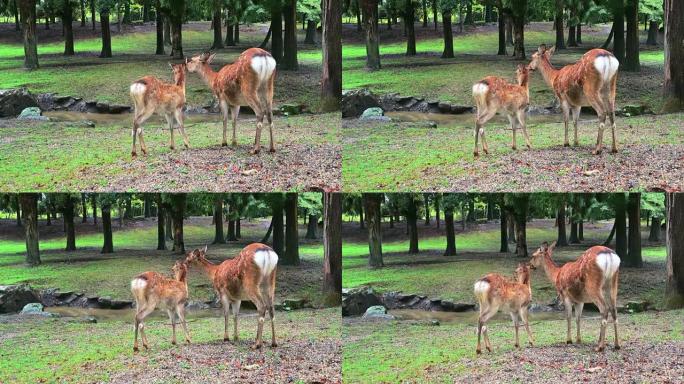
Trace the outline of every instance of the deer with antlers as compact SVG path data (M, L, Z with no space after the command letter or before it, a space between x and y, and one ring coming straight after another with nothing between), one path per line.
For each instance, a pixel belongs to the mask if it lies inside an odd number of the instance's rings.
M235 258L227 260L219 264L215 264L206 259L207 246L203 250L196 249L187 255L186 262L195 263L201 267L212 282L214 288L223 306L224 318L224 341L229 341L228 330L228 320L231 307L234 320L234 341L238 341L238 315L242 300L248 299L256 306L259 318L256 339L252 349L261 349L263 326L267 310L271 319L272 340L271 347L277 347L274 323L274 300L277 262L279 256L269 247L260 243L252 243L244 248Z
M539 69L545 81L553 90L563 112L565 133L564 140L564 146L569 146L568 135L568 125L571 114L574 127L574 145L578 146L578 121L582 106L590 105L596 111L599 121L599 126L596 147L593 153L600 154L602 150L603 135L606 119L610 119L612 138L612 153L617 153L617 148L615 116L615 104L617 75L619 63L613 54L603 49L593 49L585 53L579 61L574 64L556 70L549 60L555 51L555 46L548 49L542 44L533 55L529 66L531 70Z
M525 263L520 263L515 271L515 281L511 281L499 274L491 273L478 280L474 285L474 293L479 303L478 334L476 353L481 354L481 335L484 335L485 346L490 353L492 351L486 324L500 309L509 313L513 321L515 329L515 347L519 348L518 330L522 319L528 336L529 345L533 346L534 340L529 326L528 309L531 299L530 266Z
M227 130L229 111L232 119L232 146L237 146L236 133L237 120L240 107L247 105L251 107L257 118L255 142L252 153L256 154L260 152L260 140L264 116L269 124L270 147L269 152L275 152L273 137L273 97L276 63L271 54L261 48L251 48L244 51L234 63L222 67L218 72L214 72L210 66L216 54L204 53L194 57L187 63L189 72L198 73L211 89L213 93L218 99L223 118L223 133L222 146L227 146Z
M525 117L527 108L529 104L529 91L528 87L529 69L524 65L518 65L516 72L517 84L511 84L499 77L489 75L473 85L472 93L477 109L474 157L479 156L478 137L481 137L483 151L488 155L488 148L485 136L484 124L496 115L500 111L505 111L509 120L513 134L512 149L516 150L516 129L520 126L524 135L527 147L532 148L526 128Z
M159 273L149 271L136 276L131 282L131 290L136 302L135 329L135 338L133 350L138 352L138 330L141 336L144 348L148 350L148 343L144 329L144 319L158 307L166 308L172 327L172 344L176 346L176 327L175 316L177 315L183 329L187 344L191 342L185 319L185 304L188 297L187 274L188 269L186 261L177 261L172 268L174 279L168 278Z
M617 321L617 295L620 258L612 249L602 246L594 246L590 248L576 260L559 267L551 259L556 243L549 245L545 242L532 256L530 263L538 268L543 268L549 280L555 285L557 292L565 307L567 323L567 343L572 344L571 331L571 324L572 312L574 306L577 327L576 342L581 343L580 323L584 303L591 302L595 304L601 313L601 325L598 346L594 349L598 352L603 351L605 347L605 335L609 313L612 317L614 326L615 349L620 349L618 334ZM604 291L609 291L607 300Z
M131 155L136 157L136 135L139 139L142 153L147 154L147 148L144 141L142 124L154 114L164 115L167 121L170 132L170 149L175 149L174 130L174 119L183 137L185 147L189 149L189 140L184 130L183 115L183 110L186 100L185 95L186 63L179 64L169 64L173 70L174 84L169 84L153 76L145 76L132 83L130 87L130 95L134 104L134 118L132 135L133 139Z

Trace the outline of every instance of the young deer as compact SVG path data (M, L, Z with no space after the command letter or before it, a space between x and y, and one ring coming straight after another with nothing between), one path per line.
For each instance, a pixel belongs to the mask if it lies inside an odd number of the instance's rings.
M518 330L520 325L519 321L523 320L528 336L528 341L531 347L534 341L529 325L528 314L528 307L531 301L530 268L527 264L521 262L515 270L516 276L515 281L511 281L499 274L491 273L478 280L474 285L474 293L479 303L480 309L478 323L478 338L476 350L477 355L481 353L481 335L484 334L485 346L490 353L492 350L488 335L487 324L488 320L496 314L500 308L511 315L515 328L515 347L519 348Z
M542 44L533 55L529 66L531 70L539 69L545 81L553 90L559 102L563 112L565 133L564 140L564 146L569 146L568 135L568 123L571 112L574 128L574 145L578 146L578 120L582 106L590 105L597 113L599 120L599 127L596 147L593 153L597 154L601 153L606 117L610 119L612 138L612 152L617 153L615 114L615 105L617 74L619 63L611 52L601 49L593 49L584 54L580 60L574 64L563 67L559 70L554 68L550 61L551 56L555 51L555 46L548 49Z
M170 64L173 71L174 84L165 83L154 76L145 76L132 83L130 87L130 95L134 104L134 111L132 156L136 157L136 136L138 136L143 154L147 154L147 148L144 142L142 124L155 113L165 116L170 132L170 147L173 151L175 146L173 125L175 120L178 124L183 138L185 147L189 148L188 138L184 130L183 119L183 109L185 102L186 63Z
M158 306L166 309L172 326L172 344L176 345L176 330L175 315L177 315L184 331L186 342L191 342L185 319L185 304L188 298L187 275L188 268L185 261L177 261L172 268L174 279L170 279L157 272L145 272L135 277L131 282L131 290L136 302L135 329L135 338L133 350L138 352L138 330L141 335L143 346L148 350L148 344L144 329L144 319Z
M255 141L252 154L260 153L260 140L264 117L266 117L269 125L270 145L270 152L275 152L273 137L273 117L272 108L276 61L267 51L257 48L250 48L243 52L234 63L222 67L218 72L214 72L210 66L215 54L204 53L194 57L188 62L188 72L197 72L212 90L218 100L223 117L223 133L222 146L227 146L227 134L228 114L230 109L233 130L232 139L232 145L237 146L236 133L237 118L241 106L247 105L252 108L256 116L257 121Z
M223 305L224 317L224 341L229 341L228 330L228 320L230 308L232 307L234 322L234 340L238 341L238 314L240 309L241 301L247 299L253 302L257 309L259 317L256 339L253 349L261 348L263 327L266 311L268 311L271 319L272 339L272 347L277 347L274 323L274 300L276 273L278 258L277 254L268 246L258 243L254 243L245 247L235 258L225 261L220 264L213 264L205 258L207 247L201 250L196 249L187 255L186 261L190 263L198 263L212 282L215 290Z
M599 352L605 349L605 334L609 311L614 322L615 348L620 349L618 335L617 322L617 295L620 258L612 249L602 246L594 246L590 248L574 262L569 262L559 267L552 261L551 256L556 244L554 241L550 246L546 242L533 254L530 263L538 268L543 268L549 280L555 285L557 292L565 306L567 323L567 343L572 344L571 331L571 321L573 306L575 311L577 329L576 342L581 343L580 324L583 307L585 302L593 302L598 308L602 317L598 345L595 350ZM604 291L607 287L609 291L609 300L605 300Z
M477 109L474 156L479 156L478 141L478 136L481 136L483 152L488 155L488 148L485 137L484 124L495 116L498 111L504 110L508 117L513 134L512 148L516 150L516 125L521 127L524 134L527 147L531 148L529 137L526 130L525 116L527 107L529 103L529 96L528 83L529 71L527 67L521 64L517 68L516 72L517 84L510 84L500 77L488 76L473 85L472 92Z

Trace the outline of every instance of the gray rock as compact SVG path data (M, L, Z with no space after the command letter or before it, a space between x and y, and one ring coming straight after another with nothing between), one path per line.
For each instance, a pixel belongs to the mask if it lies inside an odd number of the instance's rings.
M361 114L360 119L370 119L384 116L384 111L379 107L372 107L363 111L362 116Z
M26 304L40 302L40 298L37 292L32 289L29 285L25 284L18 285L0 286L0 313L11 313L20 311Z
M39 313L44 311L44 306L40 303L29 303L25 305L21 311L22 314L28 314Z
M379 297L374 291L372 287L360 287L358 288L350 289L343 292L342 299L342 316L353 316L362 315L366 310L368 308L375 305L383 305Z
M279 108L281 113L288 116L297 115L301 114L303 110L303 106L301 105L288 104L284 104Z
M283 309L286 310L292 310L301 309L307 307L307 300L305 299L285 299L282 304Z
M97 299L97 303L100 308L107 309L111 308L112 304L112 300L111 297L100 297Z
M639 313L648 310L649 304L648 302L644 301L628 301L625 307L627 311L631 313Z
M341 106L343 118L348 118L361 116L366 109L374 107L381 107L378 97L367 89L357 89L343 92Z
M109 105L109 113L112 114L119 114L131 111L131 107L126 105L122 105L112 104L113 105Z
M364 319L371 319L378 320L376 319L387 320L392 320L396 318L393 315L387 314L387 310L384 306L380 305L368 307L362 317Z
M191 310L200 310L209 309L210 305L201 301L189 301L186 305L186 309Z
M0 117L14 117L19 115L25 108L32 107L39 107L37 98L29 92L27 88L21 87L23 88L0 90Z
M50 119L46 116L42 116L42 113L39 107L28 107L23 110L17 118L17 119L24 120L35 120L46 121Z
M110 304L110 308L113 309L117 309L132 308L133 306L133 302L129 300L111 300Z

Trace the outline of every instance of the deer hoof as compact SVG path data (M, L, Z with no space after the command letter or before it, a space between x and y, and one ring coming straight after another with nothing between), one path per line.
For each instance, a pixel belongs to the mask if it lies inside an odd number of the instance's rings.
M222 142L221 146L224 147L228 146L227 145L227 142Z
M271 153L275 153L276 151L274 147L270 147L272 148L269 148L269 152Z
M618 153L618 149L616 148L612 148L611 153L615 154Z
M132 158L136 158L137 157L137 153L134 151L132 151L131 154Z
M238 145L237 141L233 141L231 144L232 147L237 147Z
M492 351L492 349L488 346L486 347L487 351L491 353Z
M572 340L566 340L566 344L573 344Z
M256 155L260 153L260 149L254 149L250 152L252 155Z
M139 351L139 349L136 345L135 347L134 345L133 350L134 353Z
M273 342L272 344L271 342L271 347L274 348L275 348L279 345L275 342Z
M482 353L480 349L476 349L476 355L480 355Z
M251 346L251 349L254 350L261 349L261 344L255 344Z
M596 352L603 352L604 350L604 346L598 346L594 349L595 351Z
M563 146L566 147L570 147L570 144L566 142L566 144L565 142Z
M177 346L177 342L176 341L172 341L171 344L175 346L176 344Z
M224 342L228 342L231 340L227 337L224 337L223 340Z
M516 344L514 345L516 349L519 349L520 348L519 344Z
M617 343L614 347L615 350L620 350L621 348L622 347L618 344Z
M476 151L474 152L473 153L474 157L477 158L479 157L479 153Z
M149 346L147 344L143 344L144 347L147 351L149 348Z
M598 149L594 149L596 150L592 151L592 154L595 155L600 155L602 151L603 150Z

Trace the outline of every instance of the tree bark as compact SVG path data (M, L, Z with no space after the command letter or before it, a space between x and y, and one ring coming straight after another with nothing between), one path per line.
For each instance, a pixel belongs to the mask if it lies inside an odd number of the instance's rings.
M171 40L172 46L171 57L175 59L180 59L184 58L183 50L182 45L182 15L174 15L169 17L171 26Z
M315 40L316 34L316 30L317 24L315 21L311 20L307 20L307 24L305 38L304 43L307 44L313 45L317 42Z
M214 212L215 236L212 244L225 244L226 241L223 230L223 197L219 195L214 197Z
M556 34L555 42L555 46L556 50L562 50L566 49L565 45L564 32L564 25L563 21L564 13L564 5L562 0L556 0L554 5L556 5L554 22Z
M367 56L366 63L366 68L370 70L377 70L381 68L379 48L379 37L378 4L378 0L362 0L362 9L365 35L366 49Z
M111 204L105 204L101 206L102 212L103 238L103 246L101 250L101 254L113 253L113 237L112 233L111 210Z
M64 198L65 200L63 208L63 218L65 223L66 229L66 235L67 235L65 251L75 251L76 249L75 235L74 220L74 206L72 198L69 194L65 194Z
M181 254L185 254L183 231L183 223L187 197L185 193L170 194L171 205L170 207L173 226L173 239L174 243L172 251Z
M684 193L666 193L667 222L666 227L666 249L667 253L666 270L666 307L671 309L684 307L684 238L681 231L684 226ZM665 0L675 2L678 0Z
M284 256L282 265L299 265L300 262L298 236L298 197L297 193L287 193L285 201L286 229L285 227L286 237L285 258Z
M501 55L505 56L507 55L506 46L507 42L506 41L506 19L503 10L503 8L499 8L498 15L498 50L497 55Z
M624 7L622 4L622 0L618 0L614 2L613 13L613 32L614 30L613 39L613 53L620 63L623 64L625 60L625 40L624 17Z
M672 112L684 109L684 64L684 46L682 43L684 36L684 2L680 0L664 0L665 28L665 32L664 43L665 47L664 83L663 87L664 97L664 102L662 112Z
M73 13L72 4L71 0L63 0L62 16L62 20L65 34L65 43L64 56L72 56L75 54L74 49L73 21Z
M271 10L271 53L276 62L281 63L283 56L283 43L282 14L282 9L280 4L275 4Z
M621 66L623 70L627 71L640 72L639 45L638 1L639 0L625 0L625 16L627 24L626 29L626 53L624 65Z
M82 218L82 223L87 223L87 200L86 195L85 193L81 193L81 198Z
M409 237L410 241L408 253L414 254L419 252L418 242L417 223L417 208L413 196L408 196L408 201L406 217L407 221L407 225L409 230Z
M526 227L529 199L529 195L525 194L525 195L516 196L515 213L516 241L516 255L519 257L527 258L528 254L526 238Z
M623 193L618 193L616 196L616 201L615 208L616 212L615 225L615 234L616 242L615 251L621 259L626 259L628 255L627 233L626 226L626 201Z
M322 0L322 60L321 95L321 109L326 112L339 110L342 92L342 49L340 36L342 27L342 7L340 1L332 0Z
M331 305L341 305L342 273L342 238L341 234L342 214L342 195L338 193L325 192L323 196L324 204L323 202L324 210L323 214L324 226L323 230L324 234L323 238L324 244L324 270L323 289L327 294Z
M272 206L273 242L273 248L276 253L280 256L284 255L285 248L284 239L284 232L283 209L283 204L282 197L275 198Z
M163 29L164 27L163 36L163 40L165 45L171 46L171 34L170 19L168 15L164 14L163 17Z
M161 194L156 194L157 218L157 250L166 250L165 220L166 215L166 211L165 207L163 203Z
M92 30L95 31L96 27L96 8L95 4L96 0L90 0L90 8L91 18Z
M25 231L26 255L26 262L31 266L36 266L42 263L41 262L39 248L38 212L38 194L28 193L23 193L19 195L21 209L23 212L23 224Z
M513 22L514 48L513 57L520 60L524 60L526 57L524 43L524 32L525 18L527 7L527 0L512 0L514 5L512 16Z
M15 31L21 31L21 24L19 16L19 8L18 1L20 0L13 0L12 3L12 12L14 17L15 27Z
M451 11L446 11L442 13L443 25L444 44L444 48L441 58L454 58L453 41L453 34L451 20Z
M427 8L427 4L426 0L422 0L422 7L423 25L422 23L423 28L427 28L428 26L428 19Z
M454 212L452 207L448 207L444 212L445 225L446 235L446 249L443 256L456 256L456 244L454 224Z
M367 227L368 233L369 256L368 263L370 268L378 268L383 266L382 245L381 211L382 194L372 193L364 193L362 197L366 214Z
M657 40L659 25L660 24L656 21L651 20L649 23L648 35L646 43L646 45L653 46L657 45Z
M658 217L653 217L651 220L650 230L649 235L649 241L655 242L660 241L661 225L662 220Z
M556 222L558 227L557 246L567 246L568 244L566 233L566 215L565 200L560 205L557 212Z
M407 45L406 56L416 56L416 51L415 22L415 9L413 5L412 1L405 1L404 18L407 35Z
M31 70L39 67L37 51L36 28L36 0L19 0L19 10L22 29L23 41L25 58L24 59L24 68Z
M640 218L640 193L629 193L628 212L629 220L628 243L628 256L625 261L625 266L639 268L643 267L643 262L642 258L641 245Z
M314 215L309 215L308 218L307 232L305 236L306 239L312 239L316 240L317 236L318 216Z
M576 27L576 43L579 44L577 45L582 44L582 32L581 23L578 23Z
M441 199L439 194L435 194L434 200L435 214L436 228L440 229L440 199Z
M93 215L93 224L96 225L97 225L97 196L94 194L92 194L91 197L91 203Z
M109 9L104 9L100 11L101 34L102 38L102 47L101 52L99 56L101 58L108 58L112 57L111 40L111 35L109 19Z
M213 32L213 38L212 49L220 49L224 47L223 43L222 32L222 17L221 19L222 10L221 3L215 2L214 7L212 20ZM232 30L228 31L227 30L227 34L232 34Z
M610 246L611 243L614 237L616 230L616 225L617 221L614 221L614 222L608 237L607 238L604 242L603 245L606 246Z
M296 0L285 0L285 4L283 7L283 14L285 27L284 30L284 48L283 59L280 68L284 70L291 70L295 71L298 70L297 47L296 3Z
M508 219L508 215L503 204L499 204L500 210L500 252L505 253L509 253L508 242L508 235L507 237L508 231L507 225Z

